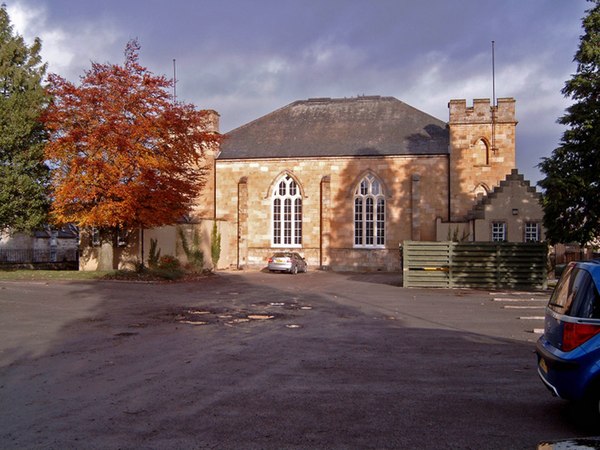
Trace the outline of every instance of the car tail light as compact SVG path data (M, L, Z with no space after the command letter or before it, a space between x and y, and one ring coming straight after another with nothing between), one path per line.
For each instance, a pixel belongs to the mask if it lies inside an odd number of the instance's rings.
M273 262L273 258L271 257L268 258L268 263L272 263Z
M570 351L579 346L600 332L600 326L598 325L582 324L568 322L564 324L562 351Z

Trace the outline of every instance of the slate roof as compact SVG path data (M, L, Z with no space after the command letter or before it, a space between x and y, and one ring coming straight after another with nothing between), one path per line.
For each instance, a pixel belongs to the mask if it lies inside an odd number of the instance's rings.
M72 224L68 224L58 229L53 228L47 225L33 233L36 238L50 238L52 231L57 231L57 237L67 239L78 239L79 235L78 228Z
M449 135L446 123L406 104L393 97L363 96L354 98L342 99L319 98L297 101L227 133L221 147L220 159L236 159L341 156L410 155L448 154Z

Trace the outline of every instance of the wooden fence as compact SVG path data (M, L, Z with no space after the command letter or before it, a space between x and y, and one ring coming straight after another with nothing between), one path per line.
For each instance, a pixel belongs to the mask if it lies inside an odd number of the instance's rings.
M497 289L545 289L547 285L547 261L548 249L544 243L501 243L483 242L469 243L405 241L403 247L403 282L405 287L431 287L450 288L459 287Z

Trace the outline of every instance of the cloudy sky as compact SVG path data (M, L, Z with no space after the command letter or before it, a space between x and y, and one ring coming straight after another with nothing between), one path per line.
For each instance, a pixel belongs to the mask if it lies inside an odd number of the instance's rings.
M49 65L49 70L75 82L90 66L90 61L121 63L126 42L136 37L142 46L140 61L154 73L173 77L173 59L176 63L178 99L205 108L220 112L223 133L297 100L313 97L354 97L358 95L392 96L447 122L449 99L492 98L492 41L495 41L495 84L497 97L514 97L517 102L517 165L534 184L542 177L535 166L559 144L563 129L555 122L571 102L560 93L565 81L577 70L572 58L578 48L582 17L593 4L585 0L185 0L4 0L16 31L30 43L37 35L43 42L42 55Z

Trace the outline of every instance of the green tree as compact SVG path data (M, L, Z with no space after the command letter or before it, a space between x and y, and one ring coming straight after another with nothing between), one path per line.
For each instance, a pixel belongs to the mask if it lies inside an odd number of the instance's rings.
M551 243L564 242L576 242L585 245L600 235L600 197L599 193L600 181L600 0L591 0L594 6L586 12L583 22L584 33L581 37L579 48L574 57L577 67L576 73L566 82L562 92L566 97L572 98L574 102L557 122L568 126L562 137L559 147L555 149L550 157L543 159L539 166L545 177L539 184L545 191L543 199L544 219L548 239Z
M42 84L46 68L40 58L41 42L36 38L32 46L26 45L22 37L14 33L6 8L3 5L0 9L0 229L9 228L12 232L33 230L43 224L47 219L48 199L47 194L49 171L44 161L45 132L40 117L48 103L48 97Z

